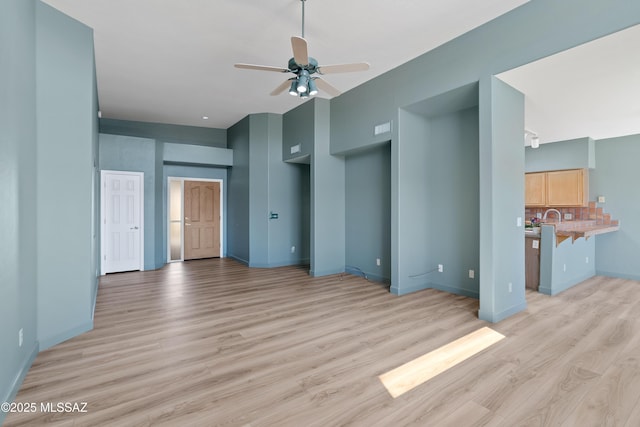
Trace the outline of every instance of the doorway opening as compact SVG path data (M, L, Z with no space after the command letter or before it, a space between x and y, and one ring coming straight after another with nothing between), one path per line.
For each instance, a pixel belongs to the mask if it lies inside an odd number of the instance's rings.
M223 214L223 179L193 179L181 177L168 177L167 238L167 262L178 262L195 259L223 257L224 221Z

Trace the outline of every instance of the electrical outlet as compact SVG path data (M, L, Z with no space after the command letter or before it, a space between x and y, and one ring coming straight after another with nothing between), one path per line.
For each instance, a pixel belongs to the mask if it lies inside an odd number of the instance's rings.
M381 265L381 260L380 258L376 258L376 265L379 266Z
M438 264L438 272L443 272L443 264Z
M512 293L512 284L510 281L508 284L508 292L511 293Z
M21 328L18 332L18 341L19 347L22 347L23 343L23 329Z
M605 203L605 196L598 196L597 201L599 203Z
M296 248L295 246L291 246L291 253L295 253L296 249Z
M542 215L543 217L542 213L536 213L536 218L541 219L542 219Z
M522 219L521 217L517 217L516 224L517 227L521 227L522 225Z
M570 213L565 213L564 215L564 219L567 220L572 220L572 214Z
M469 276L469 278L473 279L475 277L475 273L474 270L470 269L468 272Z

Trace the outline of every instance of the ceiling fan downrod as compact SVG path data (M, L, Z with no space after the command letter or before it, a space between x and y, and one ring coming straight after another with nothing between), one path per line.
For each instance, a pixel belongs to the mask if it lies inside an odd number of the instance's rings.
M304 40L305 34L305 4L306 0L301 0L302 4L302 32L301 36Z

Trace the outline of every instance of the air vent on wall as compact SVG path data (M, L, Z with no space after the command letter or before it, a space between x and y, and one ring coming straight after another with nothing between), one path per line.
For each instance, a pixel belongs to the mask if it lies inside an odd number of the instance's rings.
M374 127L374 135L378 135L391 132L391 122L387 122L385 123L379 124Z

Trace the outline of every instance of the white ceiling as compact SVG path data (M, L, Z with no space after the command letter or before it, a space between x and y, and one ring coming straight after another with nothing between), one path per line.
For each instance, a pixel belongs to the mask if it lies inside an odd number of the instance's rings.
M599 139L635 134L640 134L640 49L640 25L611 35L526 65L499 75L501 79L525 94L525 118L526 128L538 134L542 143L553 142L584 137Z
M285 93L275 97L269 96L270 92L289 76L284 74L234 69L233 64L239 62L285 67L291 54L290 36L301 34L301 0L188 0L44 0L45 2L94 29L95 51L100 108L105 118L223 128L227 128L248 114L264 112L283 113L299 105L301 101ZM309 54L323 64L368 61L372 68L367 72L327 75L326 80L344 92L432 49L522 4L528 0L348 0L308 0L305 4L306 14L305 37L309 44Z

